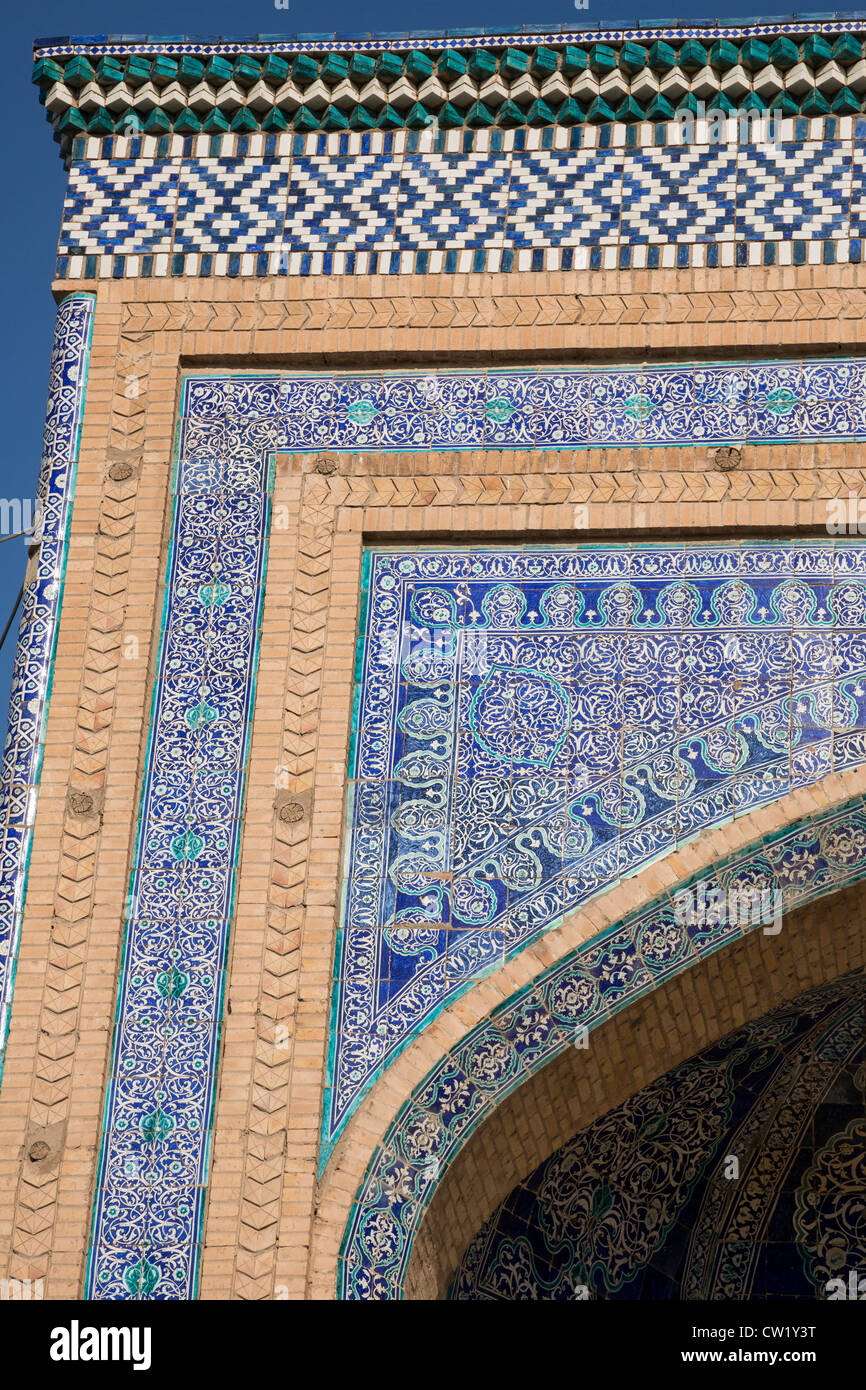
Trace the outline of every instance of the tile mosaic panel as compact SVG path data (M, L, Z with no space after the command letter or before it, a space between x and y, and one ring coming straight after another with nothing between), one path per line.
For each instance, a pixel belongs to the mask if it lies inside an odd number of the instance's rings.
M51 686L53 662L63 591L68 529L71 512L86 387L95 298L91 294L74 294L63 300L57 312L50 368L48 398L37 492L37 525L33 538L40 541L35 577L24 590L12 676L7 730L0 766L0 1066L7 1036L17 951Z
M156 157L156 140L117 141L138 157L79 157L72 162L58 251L58 274L69 276L354 274L718 264L791 263L793 242L811 259L859 260L866 189L863 150L866 121L833 121L833 139L820 121L787 122L784 143L738 144L734 121L724 143L699 145L601 144L601 131L562 131L543 149L542 131L510 132L477 132L476 149L447 140L448 148L418 150L419 132L356 135L215 137L218 153L226 140L238 153L208 157L209 137L164 137L173 147Z
M765 838L629 917L536 978L471 1031L427 1076L403 1107L371 1161L346 1228L338 1271L337 1297L364 1300L399 1299L414 1237L441 1175L471 1135L506 1096L584 1034L651 989L748 931L762 930L769 920L730 922L730 912L709 913L693 922L675 906L679 892L704 893L707 902L720 893L728 903L733 887L746 886L780 896L786 911L866 877L866 801L859 799Z
M352 770L351 836L337 970L332 1067L323 1134L329 1142L384 1067L448 1000L596 894L712 826L866 759L866 545L854 543L696 544L371 552L366 573Z
M179 171L177 207L173 246L177 250L219 251L228 242L236 252L268 250L282 236L285 214L288 170L277 161L259 162L247 159L207 159L188 163Z
M715 365L675 368L499 370L473 373L427 372L333 376L325 374L283 377L281 387L280 449L287 452L330 449L346 452L583 447L654 446L866 437L866 361L844 359L800 363Z
M272 407L274 391L252 380L233 389L234 410L249 417L242 432L221 411L206 434L199 426L207 417L207 386L185 383L166 600L125 937L87 1276L88 1296L97 1299L184 1299L194 1295L211 1130L227 944L243 805L245 769L264 578L275 424L256 417L261 396Z
M355 741L364 772L356 781L347 907L324 1152L370 1079L447 998L571 904L701 826L860 758L861 545L415 551L370 557L365 588L366 613L376 630L361 652L363 695ZM595 371L577 369L376 376L206 373L185 378L170 563L124 950L88 1276L92 1297L176 1299L194 1294L208 1157L226 944L231 913L265 560L271 460L277 452L455 447L510 449L591 440L599 447L719 434L774 439L781 428L818 439L862 428L865 364L843 361ZM678 659L677 681L638 682L608 650L611 637L624 653L641 639L657 665ZM499 819L461 876L439 867L495 813ZM386 879L377 879L377 844L386 830ZM538 782L538 817L527 819L526 791ZM356 948L375 938L367 975Z

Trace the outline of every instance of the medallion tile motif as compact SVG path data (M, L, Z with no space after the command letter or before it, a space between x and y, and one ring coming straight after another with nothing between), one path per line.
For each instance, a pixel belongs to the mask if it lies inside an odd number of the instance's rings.
M17 950L40 771L65 570L68 529L71 514L93 320L94 297L86 293L67 296L58 309L50 369L48 400L37 491L38 527L33 538L40 540L36 575L24 590L12 676L7 730L0 770L0 1038L0 1066L7 1036Z

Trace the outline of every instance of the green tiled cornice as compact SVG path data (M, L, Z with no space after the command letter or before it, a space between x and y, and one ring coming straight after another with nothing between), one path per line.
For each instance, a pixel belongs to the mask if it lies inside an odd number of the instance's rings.
M33 78L62 145L74 134L240 132L422 129L430 125L475 128L671 120L679 109L767 111L806 116L858 114L866 102L866 25L800 25L767 22L746 28L661 30L549 35L537 43L519 38L439 39L429 42L301 44L263 42L198 44L192 41L127 43L116 41L47 42L37 47Z

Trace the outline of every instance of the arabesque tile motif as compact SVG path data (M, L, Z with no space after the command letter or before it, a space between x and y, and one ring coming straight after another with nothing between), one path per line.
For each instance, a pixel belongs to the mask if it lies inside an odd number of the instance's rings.
M341 926L323 1157L372 1079L450 997L587 897L711 824L863 759L866 664L866 553L859 543L541 548L375 552L367 561L345 914ZM277 452L554 447L590 437L601 448L689 439L832 438L864 432L864 364L843 361L591 371L581 369L370 376L204 373L185 378L166 604L135 854L87 1284L94 1298L185 1298L195 1294L208 1161L227 940L231 916L265 567L271 463Z
M380 1071L450 998L600 891L713 826L866 759L866 546L858 542L690 544L375 551L368 560L353 739L351 837L338 957L332 1065L323 1136L329 1143Z
M833 1296L836 1253L844 1248L851 1268L860 1269L866 1257L866 1235L857 1217L862 1201L861 1163L866 1132L862 1077L866 1053L866 974L860 969L797 997L735 1031L650 1084L576 1134L533 1172L525 1177L479 1231L461 1260L448 1296L462 1300L685 1299L716 1300L778 1298L822 1299ZM727 1155L736 1155L743 1164L735 1184L726 1175Z
M228 930L232 910L267 544L273 428L258 422L256 383L235 389L235 407L249 416L242 425L220 413L212 422L210 446L219 434L224 447L203 450L197 422L207 414L208 383L185 385L165 612L130 895L88 1269L88 1296L100 1299L136 1298L183 1299L194 1294L212 1121Z

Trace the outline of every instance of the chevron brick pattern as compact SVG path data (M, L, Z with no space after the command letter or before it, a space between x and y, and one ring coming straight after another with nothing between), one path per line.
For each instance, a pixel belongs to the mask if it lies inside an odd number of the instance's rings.
M302 1151L310 1145L292 1132L293 1086L297 1089L295 1042L308 1028L303 997L298 997L300 947L309 892L310 858L310 811L315 788L318 712L321 705L326 630L331 598L334 509L327 480L308 474L304 485L293 548L295 568L291 626L285 681L279 783L293 799L305 807L304 819L293 824L276 816L268 897L268 926L257 998L256 1036L233 1291L235 1296L249 1301L274 1297L281 1216L286 1194L296 1203L302 1191L312 1201L308 1156Z
M68 807L62 827L62 850L53 908L54 918L42 992L38 1048L33 1073L28 1133L30 1143L43 1139L56 1145L58 1134L65 1133L69 1118L76 1044L81 1021L81 991L87 958L101 826L99 807L105 778L118 664L120 660L125 592L128 584L135 502L135 483L107 481L102 501L93 560L93 577L75 736L70 761L69 790L89 795L91 810L80 815ZM57 1166L45 1168L24 1159L21 1168L8 1274L14 1278L48 1278L50 1254L55 1240L59 1178Z
M578 325L587 327L650 324L717 323L858 320L866 318L866 287L853 286L845 289L754 291L588 295L543 294L437 297L389 295L381 297L312 297L308 299L226 303L141 301L126 304L123 325L127 332L183 331L200 333L317 330L347 331L397 327L415 329L459 329L481 327L523 328Z
M144 427L148 394L153 339L149 333L132 331L121 334L118 362L118 387L113 400L111 435L111 446L139 458L144 444Z

